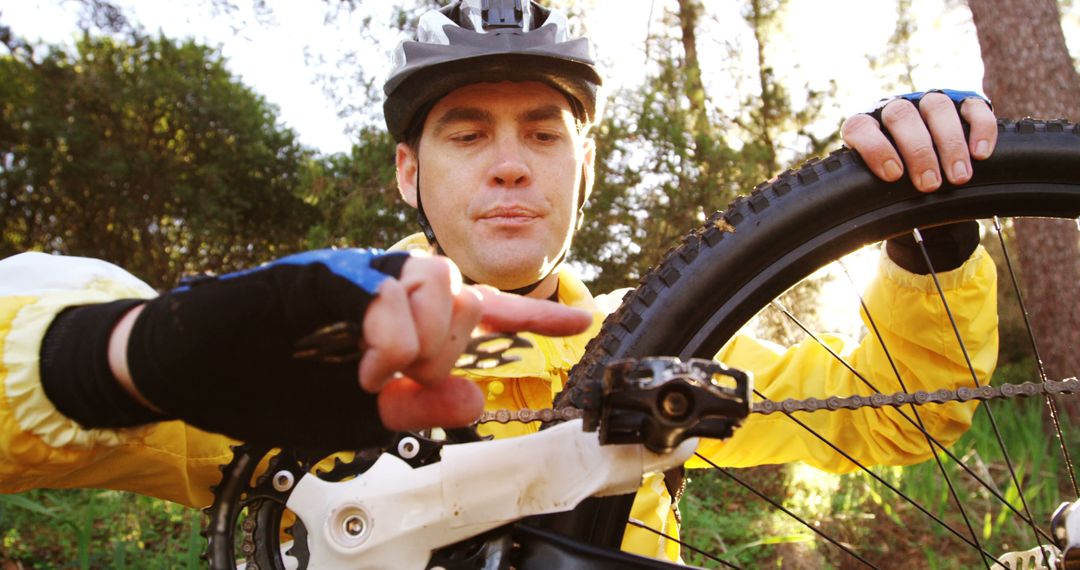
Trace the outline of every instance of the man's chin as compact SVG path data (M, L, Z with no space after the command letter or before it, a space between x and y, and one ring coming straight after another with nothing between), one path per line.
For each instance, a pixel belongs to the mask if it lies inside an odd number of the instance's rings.
M533 259L519 263L512 263L504 259L497 263L488 265L477 272L476 276L469 275L480 283L492 286L502 290L513 290L531 285L547 276L552 268L550 264L546 258L540 261Z

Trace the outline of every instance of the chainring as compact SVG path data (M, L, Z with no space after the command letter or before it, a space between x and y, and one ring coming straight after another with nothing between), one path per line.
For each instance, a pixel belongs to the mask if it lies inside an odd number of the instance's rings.
M365 470L373 461L365 462L358 453L347 462L335 455L333 467L324 471L318 467L324 463L324 454L299 452L295 450L281 450L253 444L233 446L233 459L221 468L223 474L221 484L210 488L215 498L212 505L203 511L207 517L202 533L209 543L203 555L212 569L235 569L237 558L243 558L248 570L283 570L287 568L307 568L306 540L296 543L289 551L282 554L280 532L302 538L307 535L301 524L288 524L282 528L286 502L295 482L305 474L313 474L327 480L340 480ZM285 565L284 556L295 557L299 565ZM237 522L243 539L237 544ZM259 466L264 463L267 468L256 476Z

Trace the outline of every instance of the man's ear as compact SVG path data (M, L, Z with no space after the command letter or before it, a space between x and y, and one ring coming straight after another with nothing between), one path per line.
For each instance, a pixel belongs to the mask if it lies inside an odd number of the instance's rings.
M596 149L595 140L591 138L585 138L584 143L583 170L584 182L583 186L585 194L581 201L583 202L588 199L592 191L595 179L595 169Z
M405 143L398 143L396 149L396 179L399 192L406 203L415 208L417 207L418 171L418 162L416 152Z

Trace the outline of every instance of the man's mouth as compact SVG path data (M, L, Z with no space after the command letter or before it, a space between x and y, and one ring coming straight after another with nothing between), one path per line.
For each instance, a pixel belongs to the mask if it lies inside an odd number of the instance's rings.
M484 221L498 223L527 223L541 216L535 211L526 207L516 206L508 206L492 208L483 212L478 218L480 221Z

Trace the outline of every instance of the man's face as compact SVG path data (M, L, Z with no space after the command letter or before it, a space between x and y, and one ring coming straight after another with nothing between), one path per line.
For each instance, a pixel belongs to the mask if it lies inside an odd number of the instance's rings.
M594 155L592 141L578 133L569 103L561 93L541 82L476 83L453 91L435 104L425 122L418 153L404 144L397 146L398 185L406 201L416 207L417 153L419 157L419 180L424 210L445 253L456 262L466 276L505 290L529 285L546 276L572 238L585 164L591 168Z

